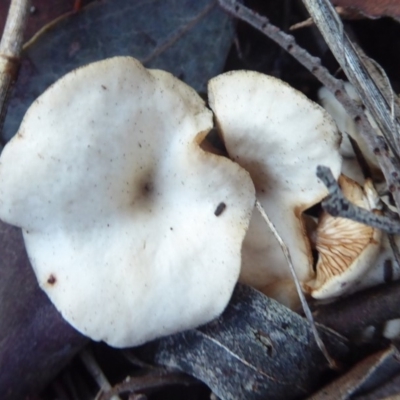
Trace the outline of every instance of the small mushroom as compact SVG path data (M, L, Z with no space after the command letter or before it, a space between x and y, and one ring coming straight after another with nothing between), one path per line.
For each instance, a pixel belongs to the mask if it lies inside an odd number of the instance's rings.
M79 331L95 340L102 340L116 347L135 346L158 337L204 324L219 315L227 305L240 271L242 241L247 230L255 199L253 184L247 172L229 159L205 152L198 146L212 126L212 114L194 90L164 71L146 69L137 61L128 57L117 57L88 65L71 72L58 81L36 100L27 112L17 134L5 148L0 159L0 216L4 221L22 228L28 253L40 285L67 321Z
M323 299L340 296L349 291L365 274L373 265L379 253L382 234L380 230L351 220L339 217L334 217L323 211L319 220L315 235L315 244L319 254L319 258L316 268L316 278L311 291L312 296L317 299ZM345 197L355 205L370 210L376 210L379 199L370 180L365 181L364 190L358 183L341 174L338 182Z
M287 84L273 77L250 71L227 72L209 81L209 103L215 114L219 130L230 157L249 172L256 188L256 195L290 252L297 275L301 282L307 282L314 277L312 252L302 215L304 211L322 200L327 194L326 188L317 178L315 174L317 165L321 164L329 166L336 177L340 174L341 160L339 149L341 137L332 119L321 107ZM282 251L272 233L255 209L243 246L243 261L241 275L242 281L255 287L285 304L293 307L297 305L298 299L293 280Z
M378 163L376 157L370 149L359 131L355 122L347 113L339 101L335 97L333 93L323 86L318 93L319 100L323 106L333 118L343 136L340 151L344 158L342 168L342 173L361 184L364 184L364 178L360 167L355 157L354 150L349 138L350 137L356 142L372 172L379 178L381 178L380 168ZM357 103L361 102L358 94L354 88L350 83L346 82L344 85L348 96ZM369 112L365 111L369 121L376 131L380 131Z

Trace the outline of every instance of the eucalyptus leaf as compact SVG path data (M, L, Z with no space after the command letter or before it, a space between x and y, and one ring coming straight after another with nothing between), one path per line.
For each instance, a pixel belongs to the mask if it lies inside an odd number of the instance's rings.
M274 300L249 287L239 284L235 290L232 298L227 308L220 318L202 327L158 340L142 347L138 353L140 357L164 366L175 368L191 375L206 383L217 396L223 400L259 400L268 398L270 400L286 400L299 398L314 390L321 376L328 368L328 363L317 346L309 325L306 320ZM347 341L342 336L322 327L320 331L331 356L340 360L347 352Z
M25 399L27 395L37 392L43 388L76 353L86 344L88 340L72 328L61 316L49 301L47 297L39 288L26 253L20 229L8 225L0 221L0 372L0 388L1 398L7 400Z

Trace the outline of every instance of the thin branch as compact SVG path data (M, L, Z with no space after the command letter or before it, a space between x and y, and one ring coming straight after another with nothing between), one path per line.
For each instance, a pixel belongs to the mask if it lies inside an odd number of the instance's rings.
M313 335L318 346L321 351L327 360L329 364L332 369L336 369L337 365L335 361L329 354L316 328L313 316L306 300L303 292L298 278L292 262L291 256L289 250L279 234L271 220L269 218L262 206L258 200L256 200L256 207L267 224L278 242L286 259L295 284L296 288L298 294L305 314L307 319L310 324Z
M30 0L12 0L10 6L2 38L0 42L0 132L4 120L8 95L11 84L16 78L18 70L20 53L21 53L23 41L23 32L29 12L30 4Z
M109 391L103 393L97 400L111 400L116 395L124 393L132 393L139 392L150 389L155 389L170 385L189 385L197 383L198 381L191 377L182 373L169 372L168 370L160 370L156 373L152 373L148 375L137 377L129 377L123 382L116 385Z
M348 114L355 122L362 134L369 147L375 154L386 180L388 187L391 188L397 206L400 210L400 175L385 151L386 144L382 145L381 137L377 135L367 118L361 106L356 104L349 96L345 90L343 82L333 77L326 68L322 66L319 58L311 56L308 52L297 44L292 36L283 32L277 27L271 24L267 18L260 15L239 3L237 0L218 0L221 7L233 16L247 23L264 34L283 48L316 77L326 88L332 92L345 109Z
M323 182L329 191L329 194L321 203L324 210L333 216L345 218L376 228L380 229L390 234L400 234L400 222L388 217L376 214L353 204L345 198L341 190L330 169L330 168L323 166L318 166L316 174L319 179Z
M109 382L98 364L92 354L87 348L80 353L80 357L84 365L98 385L100 389L100 392L107 392L113 390ZM122 400L117 396L112 396L109 400Z

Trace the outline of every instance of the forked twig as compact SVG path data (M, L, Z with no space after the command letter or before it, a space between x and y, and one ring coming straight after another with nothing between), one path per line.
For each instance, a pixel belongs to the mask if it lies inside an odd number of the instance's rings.
M98 385L100 389L100 393L111 391L112 389L111 385L98 364L92 354L88 349L84 349L80 354L80 357L83 363L91 375ZM122 400L117 395L113 395L109 400Z
M258 200L257 199L255 204L257 209L271 230L279 244L285 257L287 262L295 284L296 288L298 294L305 314L307 319L310 324L313 335L318 346L321 351L327 360L329 364L332 369L337 369L337 365L335 361L329 354L316 328L314 319L301 287L300 283L294 268L289 250L277 231L274 225Z
M365 209L355 205L345 198L341 190L330 169L330 168L323 166L318 166L316 174L319 179L323 182L329 191L329 194L321 203L324 210L333 216L345 218L370 226L380 229L390 234L400 234L400 222L385 216L375 214Z
M12 0L10 6L6 22L0 44L0 132L2 127L5 114L7 99L10 87L12 83L16 78L19 64L19 57L22 49L23 39L23 32L29 12L30 4L30 0Z
M153 372L147 375L136 377L131 377L116 385L108 391L102 393L98 398L98 400L110 400L116 395L124 393L133 393L151 389L159 388L170 385L190 385L198 382L198 381L182 373L176 372L171 372L167 370L160 369L155 373Z

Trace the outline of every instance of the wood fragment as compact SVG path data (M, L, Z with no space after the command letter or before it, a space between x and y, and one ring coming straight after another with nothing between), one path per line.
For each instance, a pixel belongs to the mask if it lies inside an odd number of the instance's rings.
M177 372L173 372L160 368L158 371L150 373L146 375L137 377L129 377L122 382L116 385L111 389L101 394L96 400L112 400L117 395L125 393L132 393L144 391L150 389L156 389L171 385L188 385L195 384L199 381L185 374Z
M80 358L88 371L93 378L96 382L99 387L100 392L109 392L112 388L107 378L98 364L93 355L88 349L84 349L80 354ZM110 397L110 400L121 400L119 396L114 395Z
M0 132L4 120L8 95L12 82L16 80L19 64L19 59L22 48L23 40L23 33L27 18L29 14L30 4L30 0L12 0L10 6L3 34L0 43Z
M365 398L362 395L365 394L370 398L364 391L369 392L370 389L384 383L387 379L386 375L389 377L397 373L399 369L399 363L398 358L400 355L396 347L392 346L373 354L361 361L349 371L320 390L318 392L307 398L307 400L348 400L358 397L361 391L361 398ZM373 397L377 399L378 397Z

